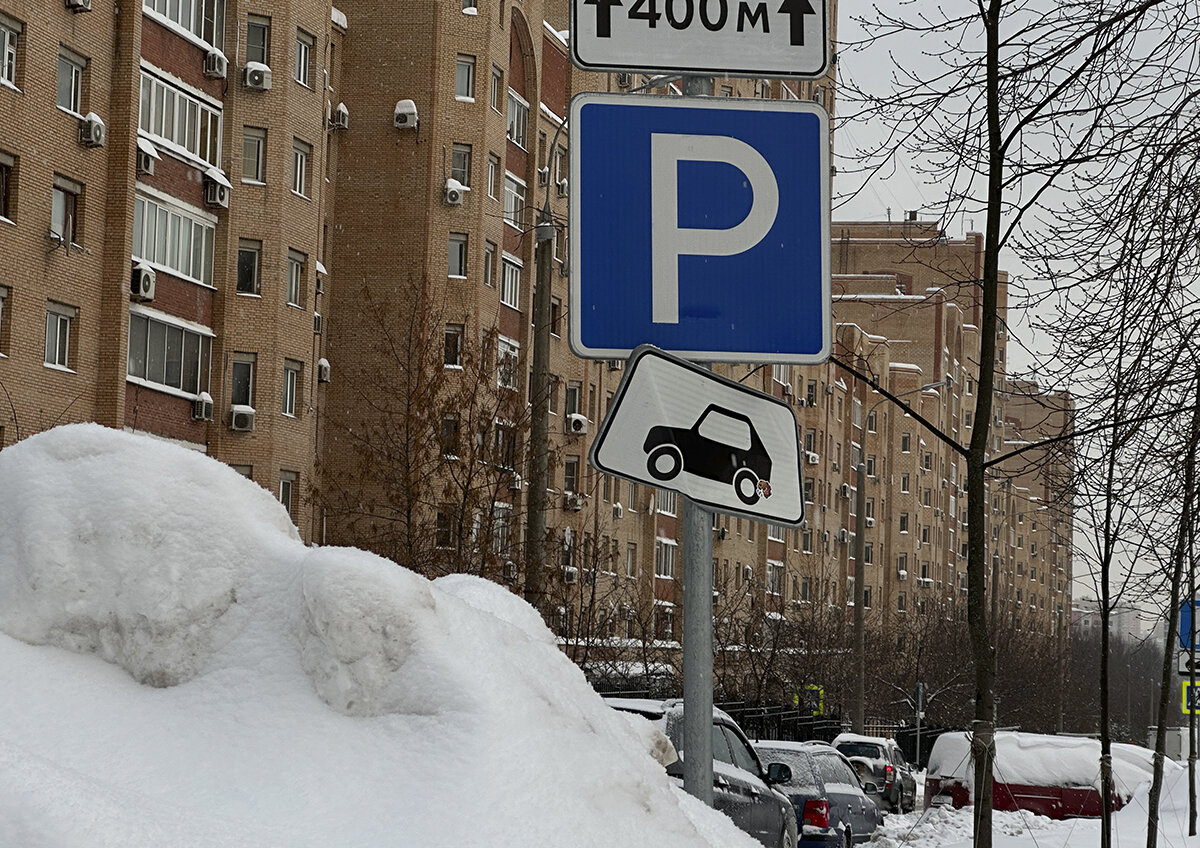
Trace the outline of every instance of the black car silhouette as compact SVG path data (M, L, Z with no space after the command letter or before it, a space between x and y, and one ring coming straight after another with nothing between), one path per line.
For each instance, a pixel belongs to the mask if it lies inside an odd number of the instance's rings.
M769 481L772 463L749 417L711 403L690 428L655 426L651 428L642 447L647 454L647 467L651 476L660 481L671 480L683 470L704 478L732 484L739 499L747 505L753 505L762 497L770 497ZM713 429L725 431L714 438ZM710 431L707 436L702 430Z

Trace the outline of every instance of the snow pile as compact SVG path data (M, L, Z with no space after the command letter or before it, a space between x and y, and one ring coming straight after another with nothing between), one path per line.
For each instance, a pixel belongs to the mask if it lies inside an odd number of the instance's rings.
M625 844L751 846L757 844L722 817L682 793L647 752L665 755L656 732L607 708L558 649L535 611L501 586L461 575L432 582L358 549L306 548L272 495L215 461L174 446L90 425L74 425L36 436L0 452L0 678L9 681L0 697L0 845L27 848L208 848L212 846L577 846Z
M1007 731L998 731L996 735L996 759L993 765L993 779L1008 784L1085 787L1100 789L1100 742L1094 739ZM964 732L953 732L939 736L930 753L928 775L944 779L956 779L972 787L974 777L970 748L970 735ZM1128 800L1135 788L1152 777L1152 751L1129 744L1112 744L1114 781L1118 792Z

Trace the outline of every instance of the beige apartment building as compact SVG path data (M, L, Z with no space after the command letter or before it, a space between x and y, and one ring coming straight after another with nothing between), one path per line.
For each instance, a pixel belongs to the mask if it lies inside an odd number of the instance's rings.
M571 95L586 90L680 94L678 80L581 72L569 62L567 4L522 0L409 3L400 14L371 0L144 0L139 15L108 0L0 0L0 271L0 449L56 424L87 421L167 439L214 456L280 496L306 542L368 547L429 575L462 570L523 587L535 287L551 286L548 617L575 659L610 680L673 674L678 665L682 579L679 500L671 493L593 473L586 452L622 377L621 361L584 361L570 354L567 336L568 109ZM952 238L914 215L902 222L835 224L833 245L835 361L815 367L719 365L717 370L788 401L796 411L808 521L792 529L723 515L714 518L714 595L722 644L733 647L756 619L774 629L819 605L844 611L853 598L856 465L866 464L865 564L868 625L878 629L917 610L961 607L965 600L965 467L957 453L873 389L885 385L961 445L971 436L980 320L971 282L981 273L982 237ZM996 593L1005 613L1057 633L1070 609L1070 452L1032 451L999 470L989 490ZM1036 386L1004 379L1004 336L1000 336L995 452L1061 432L1070 425L1070 398L1051 395L1052 416ZM834 75L815 82L713 79L712 96L815 100L833 111ZM535 226L544 207L556 230L548 280L538 271Z

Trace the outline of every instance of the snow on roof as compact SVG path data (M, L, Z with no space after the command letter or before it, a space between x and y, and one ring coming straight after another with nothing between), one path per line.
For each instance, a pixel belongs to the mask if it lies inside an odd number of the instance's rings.
M889 740L883 737L873 736L869 736L847 732L838 734L834 739L832 744L836 745L841 742L853 742L883 745L887 745Z
M0 679L22 682L0 695L0 830L27 848L122 845L132 848L314 848L331 845L508 846L753 846L758 843L675 785L649 753L648 738L600 700L533 608L502 585L458 574L432 581L375 555L351 548L305 546L284 508L268 490L210 457L147 437L88 424L64 426L28 438L0 451Z
M331 22L337 25L343 29L348 29L348 25L346 15L336 7L331 7Z
M157 150L156 146L147 138L140 135L137 138L137 147L143 152L157 160L161 160L161 157Z
M549 119L557 125L563 125L565 122L563 118L555 113L543 102L539 102L539 110L541 114Z
M1008 784L1100 787L1100 742L1094 739L999 730L996 734L996 760L993 766L993 779ZM963 731L939 735L929 756L928 773L931 777L953 778L973 785L973 774L969 735ZM1137 787L1151 778L1153 752L1137 745L1112 744L1113 772L1117 790L1128 800Z
M921 372L923 369L918 364L899 362L891 362L889 366L891 369L917 372Z
M569 34L569 30L558 31L548 21L543 20L544 31L564 46L568 46Z

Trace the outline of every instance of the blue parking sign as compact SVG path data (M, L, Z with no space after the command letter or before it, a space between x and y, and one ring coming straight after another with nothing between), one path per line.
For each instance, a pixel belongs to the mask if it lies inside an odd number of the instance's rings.
M828 117L821 107L808 102L581 94L571 104L570 341L574 353L585 358L625 358L640 344L650 344L692 360L809 363L825 362L831 349Z

